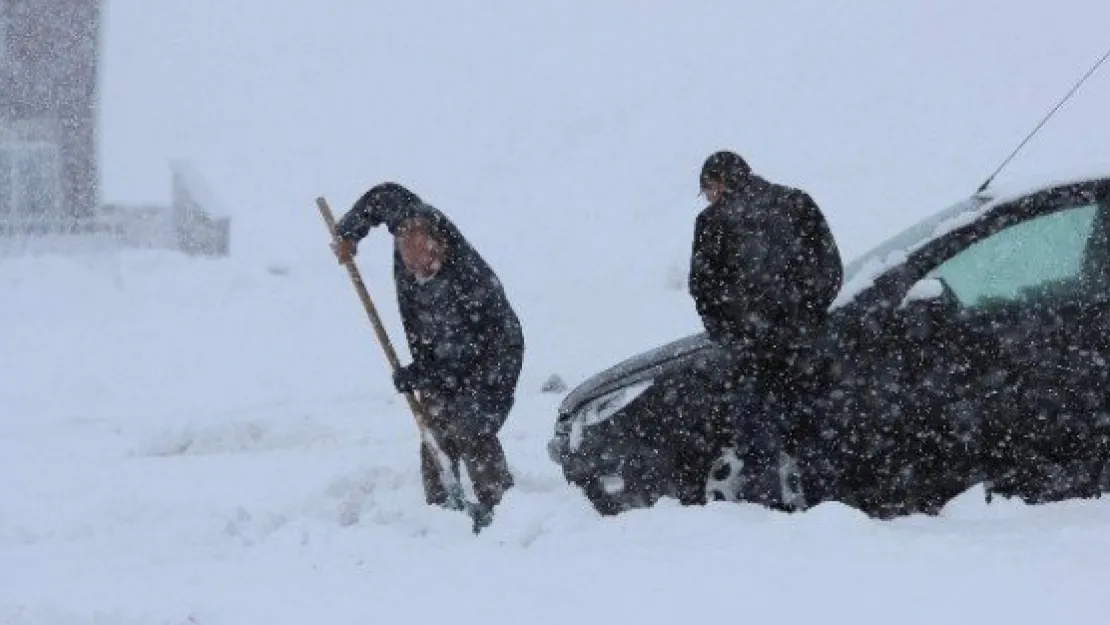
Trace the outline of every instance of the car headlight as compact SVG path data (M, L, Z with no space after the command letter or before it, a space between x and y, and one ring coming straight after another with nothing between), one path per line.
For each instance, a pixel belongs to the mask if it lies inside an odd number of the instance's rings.
M584 426L590 426L598 424L607 420L634 400L649 388L654 380L648 379L616 390L601 396L590 401L578 411L577 418Z
M606 421L646 391L653 383L652 378L617 389L590 401L577 411L571 423L571 427L568 439L569 447L576 450L581 443L584 429Z

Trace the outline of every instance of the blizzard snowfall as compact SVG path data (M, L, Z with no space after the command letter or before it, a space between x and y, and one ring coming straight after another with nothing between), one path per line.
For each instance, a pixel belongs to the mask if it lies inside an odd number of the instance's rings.
M601 519L565 482L544 451L560 396L539 391L551 373L573 384L624 357L699 329L683 280L702 158L719 146L735 147L766 175L808 188L823 206L849 258L903 226L968 195L1104 48L1110 9L1102 2L886 3L772 5L620 2L489 5L267 1L165 3L108 1L102 133L105 200L164 200L170 157L190 160L233 214L233 256L215 261L150 250L0 257L0 623L43 624L644 623L1092 623L1110 623L1110 500L1080 501L1033 507L967 492L938 516L877 522L836 503L791 516L736 503L686 509L670 504ZM403 181L452 216L500 274L523 320L528 349L517 405L502 435L517 481L491 527L475 538L464 515L423 506L417 462L418 435L345 273L334 261L312 199L323 193L341 211L366 187L385 178ZM1109 77L1104 68L1005 174L1008 182L1110 166ZM357 257L387 325L400 340L385 233L373 233Z

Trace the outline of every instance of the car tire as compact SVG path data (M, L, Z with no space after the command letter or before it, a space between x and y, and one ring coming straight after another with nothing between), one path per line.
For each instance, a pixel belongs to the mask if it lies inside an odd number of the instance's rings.
M736 502L743 501L742 496L744 492L747 479L744 470L744 462L736 452L735 448L729 447L722 450L721 454L713 461L706 479L705 492L707 502L724 501Z
M800 465L792 456L781 452L773 467L762 469L744 461L735 448L729 447L723 449L711 465L705 484L706 502L722 501L758 503L775 509L790 511L799 511L807 508Z

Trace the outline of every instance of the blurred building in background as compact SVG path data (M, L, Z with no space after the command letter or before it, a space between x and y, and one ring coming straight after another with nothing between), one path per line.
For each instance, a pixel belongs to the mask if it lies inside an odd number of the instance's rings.
M98 145L98 84L103 0L0 0L0 233L5 249L74 249L91 245L168 248L197 254L228 255L230 218L217 213L199 179L184 163L171 163L172 181L168 206L101 205L98 190L100 167Z

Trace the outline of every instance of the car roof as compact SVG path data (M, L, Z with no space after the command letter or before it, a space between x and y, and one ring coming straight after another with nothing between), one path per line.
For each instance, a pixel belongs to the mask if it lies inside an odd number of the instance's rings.
M1044 178L1038 183L1011 183L1004 185L995 185L974 194L931 215L878 244L846 264L844 284L829 309L834 310L851 302L861 293L874 284L874 280L887 271L905 261L910 254L931 242L958 228L973 222L997 207L1019 198L1063 185L1110 179L1110 172L1104 169L1089 173L1075 173Z
M977 193L972 197L980 197L985 199L990 203L981 207L988 211L998 205L1009 202L1015 199L1042 191L1061 186L1100 180L1110 180L1110 169L1104 168L1082 171L1071 170L1067 172L1055 175L1048 175L1041 177L1039 182L1033 183L1027 180L1007 183L1001 185L993 184L985 191Z

